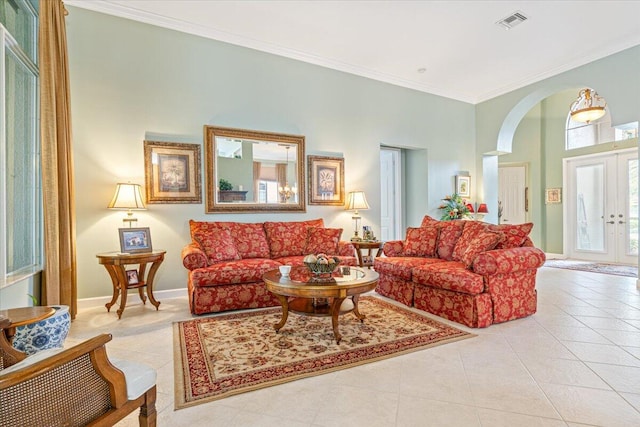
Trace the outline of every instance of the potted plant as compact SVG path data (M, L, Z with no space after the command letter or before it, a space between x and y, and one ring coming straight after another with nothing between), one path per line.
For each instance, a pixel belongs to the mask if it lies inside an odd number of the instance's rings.
M452 195L448 195L443 198L443 203L437 208L444 211L441 220L445 221L462 219L470 217L471 212L467 206L467 201L458 194L454 192Z
M53 348L62 348L69 331L71 319L68 305L52 305L51 307L55 309L55 313L46 319L26 325L17 327L14 335L12 344L14 348L27 354L31 355L40 351ZM34 296L29 295L36 306L38 301Z
M229 191L233 190L233 186L230 182L225 179L221 178L219 181L219 190L222 191Z

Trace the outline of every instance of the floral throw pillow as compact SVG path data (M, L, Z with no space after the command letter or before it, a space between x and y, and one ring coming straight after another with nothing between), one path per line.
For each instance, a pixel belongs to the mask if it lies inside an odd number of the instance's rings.
M404 244L404 254L408 256L425 257L435 257L437 240L439 232L439 228L436 223L432 223L418 228L407 228L406 238Z
M508 249L522 246L529 235L533 227L533 223L525 223L523 224L510 224L490 225L489 230L502 233L505 237L496 247L496 249Z
M470 221L464 220L464 228L462 233L455 245L452 256L453 260L458 261L462 261L462 257L467 248L472 240L477 236L479 232L488 229L489 224L483 222L477 221Z
M457 221L438 221L438 226L440 229L437 246L437 253L439 258L451 261L453 258L453 252L457 241L462 233L465 221L455 220Z
M460 260L464 263L467 268L471 268L474 260L481 253L494 249L503 238L502 234L486 230L481 230L469 243Z
M193 237L203 250L207 258L208 266L222 261L238 260L240 258L230 231L228 228L204 228L193 232Z
M322 253L330 255L334 255L338 253L338 245L343 231L342 227L338 229L328 228L308 227L307 232L307 239L304 254L317 254Z
M421 227L424 227L431 224L438 224L440 221L429 216L430 215L425 215L421 223Z

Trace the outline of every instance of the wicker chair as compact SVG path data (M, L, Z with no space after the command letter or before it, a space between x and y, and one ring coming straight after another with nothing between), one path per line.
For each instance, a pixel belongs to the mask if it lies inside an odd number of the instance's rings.
M0 317L0 423L3 427L16 426L111 426L140 407L139 426L156 426L156 397L155 371L147 366L130 362L110 361L107 356L105 344L112 339L110 334L102 334L68 349L47 350L25 358L24 354L12 348L6 338L4 330L10 322L5 318Z

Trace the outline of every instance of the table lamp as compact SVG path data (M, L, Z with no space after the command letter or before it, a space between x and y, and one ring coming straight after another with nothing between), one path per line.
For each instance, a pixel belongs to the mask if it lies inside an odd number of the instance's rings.
M131 229L132 223L137 222L137 218L134 218L132 210L146 210L146 208L141 195L140 189L140 185L129 183L117 183L116 190L114 195L108 206L109 209L127 210L127 217L123 218L123 223L128 224Z
M358 211L360 209L365 210L369 208L364 191L353 191L348 194L346 207L344 208L347 210L354 211L352 218L355 223L355 228L354 235L351 239L351 241L362 241L361 237L359 237L358 233L359 225L358 223L361 218Z
M487 206L485 203L481 203L478 208L477 212L476 217L478 220L483 221L484 220L484 216L489 213L488 210Z

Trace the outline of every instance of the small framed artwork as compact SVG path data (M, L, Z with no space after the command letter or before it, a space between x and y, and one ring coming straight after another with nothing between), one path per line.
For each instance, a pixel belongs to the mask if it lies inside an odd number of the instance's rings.
M200 162L200 145L166 142L144 141L145 174L147 203L165 204L174 203L202 203Z
M459 196L464 197L470 197L470 176L457 175L455 178L455 191Z
M309 204L316 205L344 205L345 201L344 182L344 159L335 157L315 156L307 156L308 161L309 187Z
M147 227L142 228L119 228L120 244L122 254L123 253L143 253L152 252L152 245L150 233L150 229Z
M562 188L549 188L545 190L545 204L558 204L562 202L561 189Z
M139 282L138 274L137 270L126 270L126 272L127 280L128 284L138 284Z

